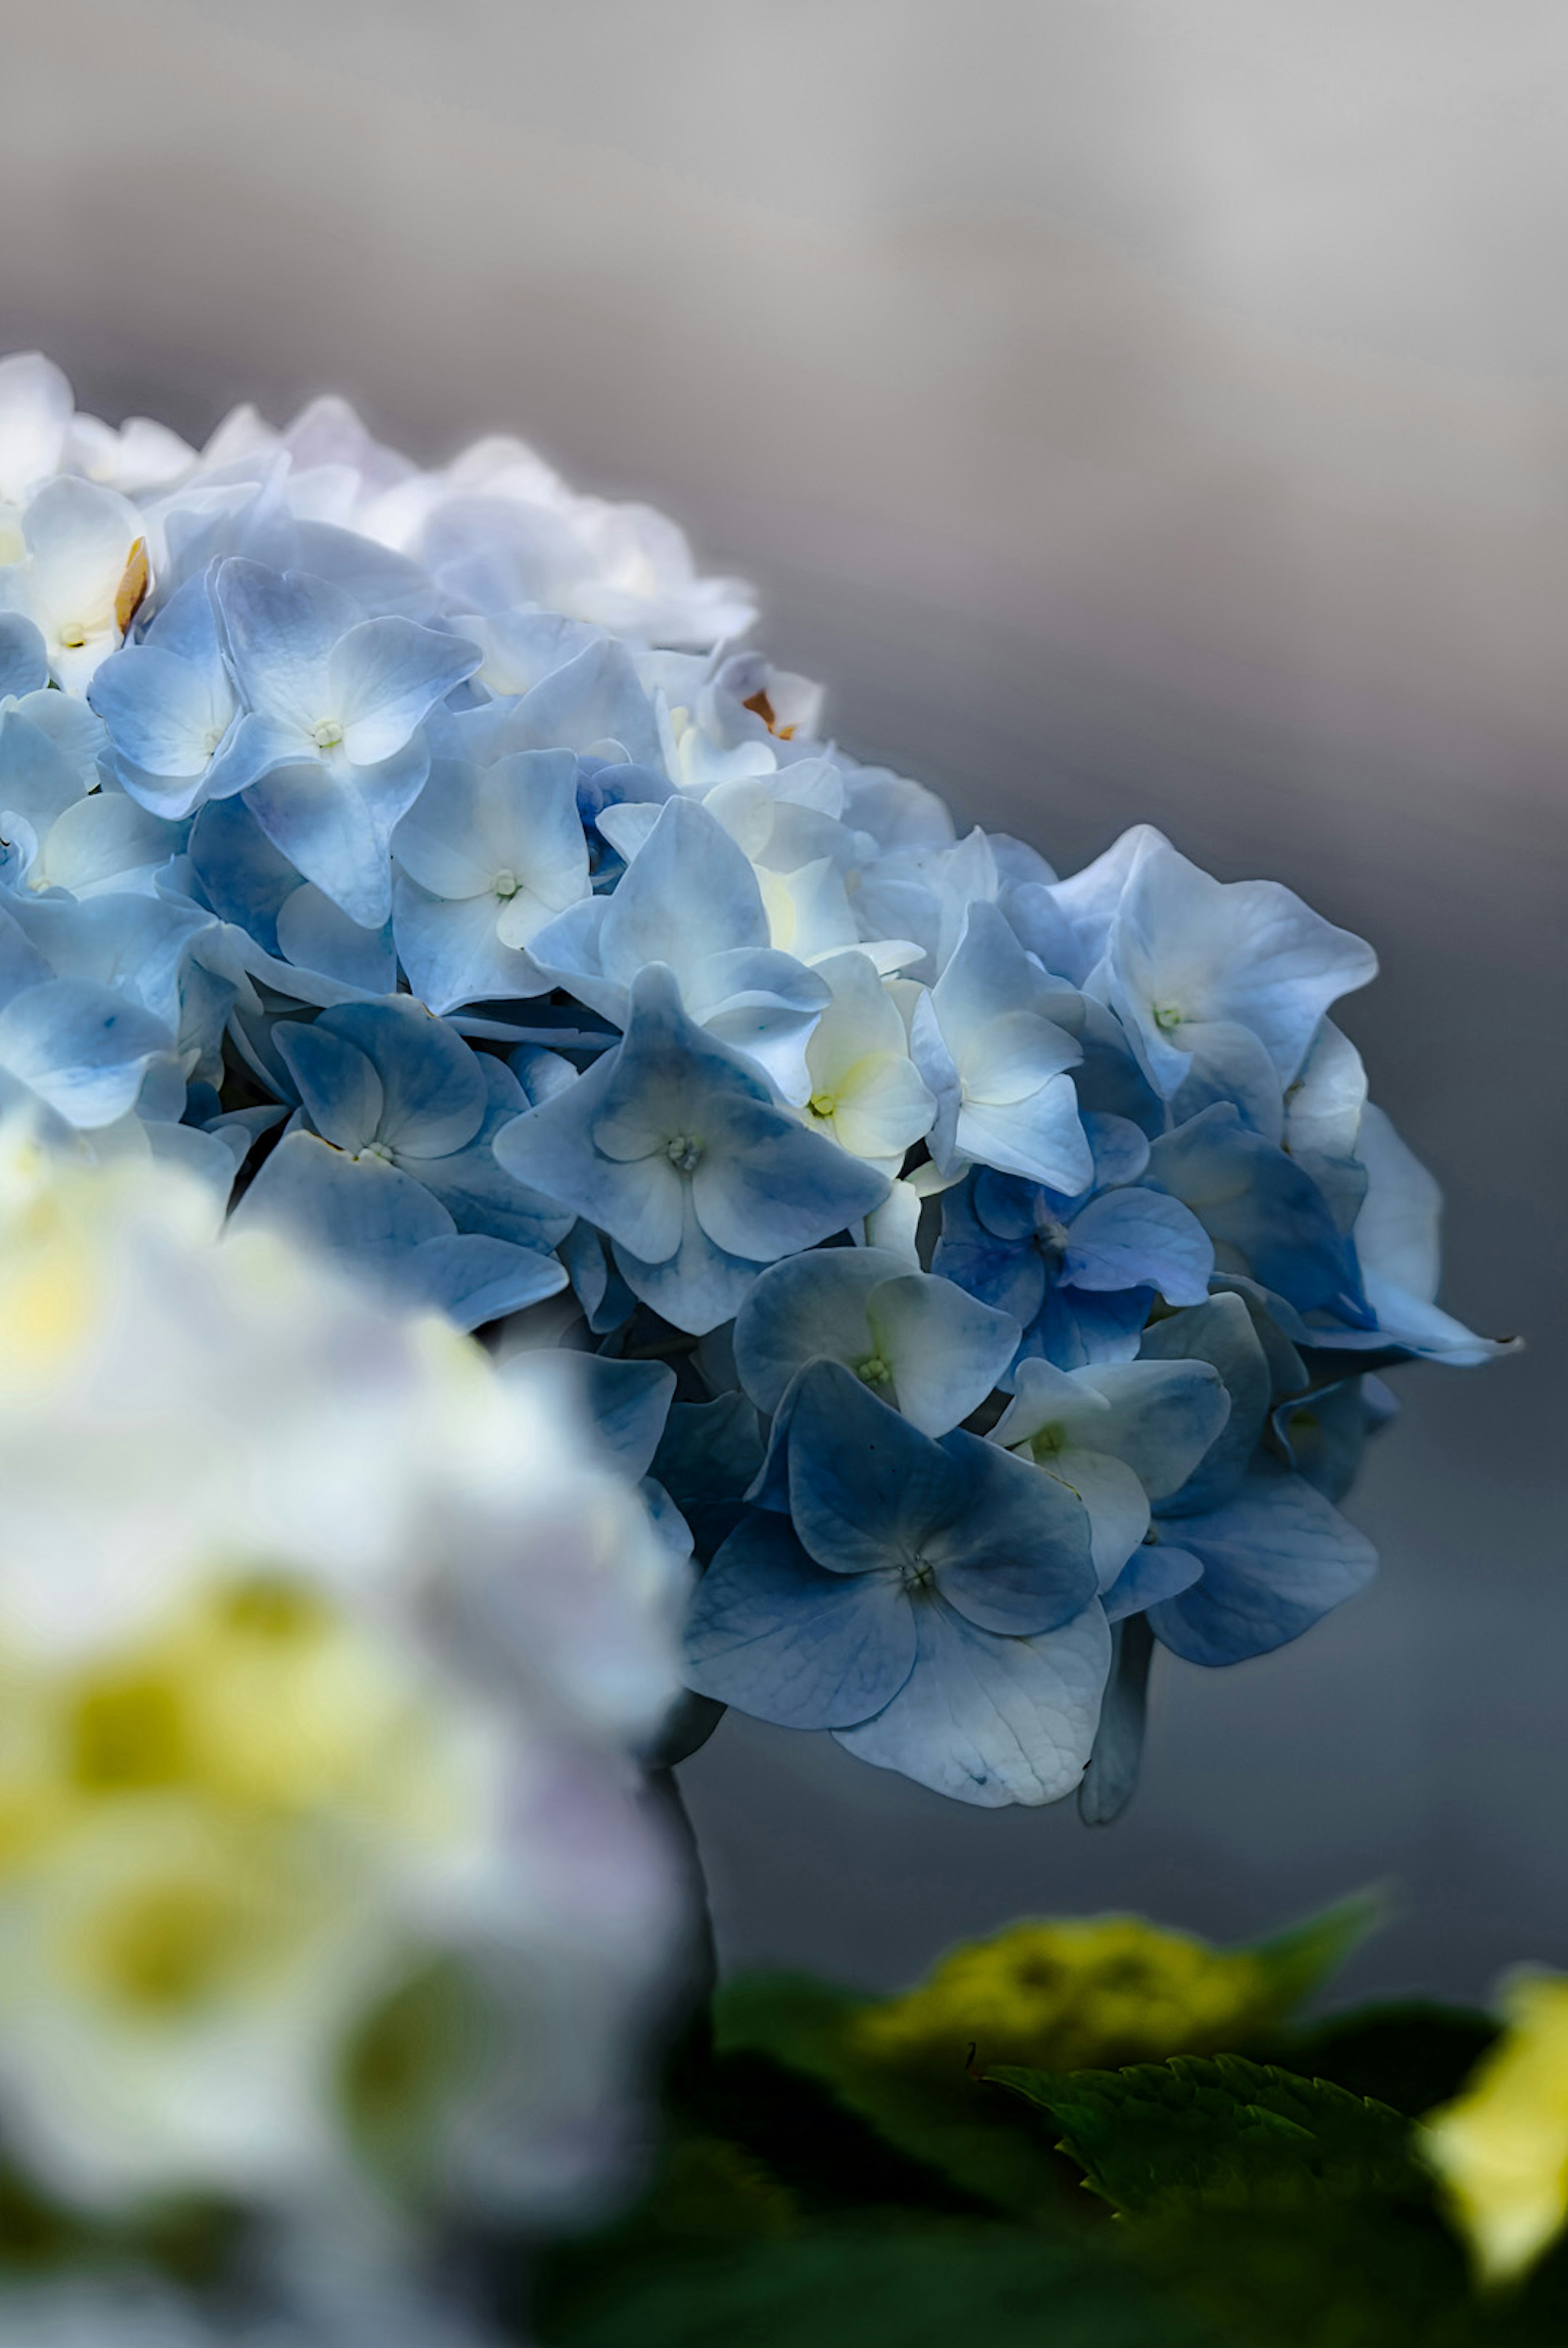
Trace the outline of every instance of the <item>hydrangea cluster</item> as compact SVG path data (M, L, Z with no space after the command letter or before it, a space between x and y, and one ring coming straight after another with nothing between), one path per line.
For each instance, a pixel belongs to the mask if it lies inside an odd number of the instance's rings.
M736 643L754 615L742 588L698 575L683 537L653 513L575 496L522 444L495 439L430 472L381 446L340 402L318 400L281 434L242 409L198 453L157 427L79 417L56 371L24 356L0 372L0 1090L99 1154L181 1159L234 1207L236 1224L286 1226L396 1298L574 1358L610 1454L652 1493L670 1547L704 1568L686 1627L688 1740L724 1705L806 1730L970 1803L1049 1802L1076 1789L1090 1818L1113 1816L1132 1785L1152 1647L1212 1667L1277 1647L1366 1582L1373 1552L1338 1511L1367 1437L1392 1407L1378 1373L1411 1354L1472 1364L1494 1350L1438 1309L1437 1189L1376 1107L1333 1006L1374 975L1372 951L1272 881L1218 882L1142 826L1065 880L1029 844L956 826L928 788L851 757L819 732L819 691Z
M439 1316L395 1309L269 1231L219 1233L211 1189L181 1170L61 1159L10 1118L0 1125L0 2083L7 2178L116 2245L154 2206L215 2201L273 2226L306 2302L405 2295L399 2278L451 2224L559 2219L600 2191L634 2131L633 2081L672 1944L677 1886L629 1754L657 1725L677 1685L680 1583L636 1497L605 1468L532 1363L502 1369ZM74 2301L29 2329L0 2288L0 2338L47 2339Z

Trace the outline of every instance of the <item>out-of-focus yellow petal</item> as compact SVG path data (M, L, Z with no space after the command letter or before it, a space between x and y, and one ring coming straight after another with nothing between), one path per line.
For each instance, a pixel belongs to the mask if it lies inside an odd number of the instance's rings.
M1545 2251L1568 2218L1568 1977L1523 1973L1510 1982L1503 2001L1506 2034L1477 2067L1461 2096L1430 2117L1422 2135L1427 2157L1442 2181L1451 2215L1469 2244L1478 2272L1486 2281L1503 2281L1522 2274Z

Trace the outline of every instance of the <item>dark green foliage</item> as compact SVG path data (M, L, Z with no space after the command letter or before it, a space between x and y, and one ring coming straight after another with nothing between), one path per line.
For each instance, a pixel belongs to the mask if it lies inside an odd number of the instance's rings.
M715 1999L712 2038L680 2066L662 2162L638 2206L593 2240L554 2252L538 2274L528 2330L544 2348L1568 2348L1568 2250L1560 2248L1512 2291L1480 2294L1419 2156L1417 2121L1457 2093L1496 2030L1483 2015L1426 2003L1378 2006L1293 2030L1287 2019L1365 1927L1365 1904L1353 1903L1252 1951L1219 1952L1123 1918L1020 1926L944 1961L917 1990L877 1999L796 1974L743 1976ZM1153 2060L1118 2055L1132 2037Z
M785 2240L732 2249L698 2263L676 2255L622 2274L578 2304L569 2332L553 2335L574 2348L1221 2348L1221 2338L1200 2317L1176 2308L1130 2266L1072 2244L1039 2240L1020 2230L942 2225L916 2231L861 2225L818 2226Z
M1166 2065L1136 2065L1119 2072L1082 2072L1064 2077L1005 2065L986 2075L1043 2111L1091 2187L1123 2214L1143 2214L1174 2200L1282 2201L1426 2191L1410 2157L1409 2124L1401 2115L1326 2082L1307 2079L1234 2055L1175 2058Z
M1499 2034L1496 2023L1480 2012L1422 2000L1378 2005L1332 2017L1270 2051L1284 2067L1332 2081L1359 2096L1373 2098L1415 2118L1450 2100Z

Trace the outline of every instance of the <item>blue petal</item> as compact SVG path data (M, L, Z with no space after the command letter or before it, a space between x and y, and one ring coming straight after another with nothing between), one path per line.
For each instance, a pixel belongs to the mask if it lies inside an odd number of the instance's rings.
M737 1372L748 1394L763 1409L774 1409L794 1374L813 1358L834 1358L857 1373L875 1361L882 1364L878 1376L904 1415L928 1435L943 1435L984 1403L1012 1360L1020 1334L1017 1323L979 1303L948 1280L907 1270L905 1260L882 1249L835 1247L784 1258L761 1275L737 1321L734 1340Z
M1143 1617L1133 1616L1112 1624L1112 1660L1091 1757L1079 1794L1079 1815L1088 1826L1109 1825L1123 1811L1135 1788L1144 1740L1149 1670L1153 1649L1153 1636Z
M1201 1560L1203 1578L1184 1593L1150 1610L1150 1622L1162 1642L1191 1662L1218 1666L1270 1651L1296 1637L1368 1582L1376 1568L1376 1553L1368 1541L1303 1479L1281 1470L1260 1468L1248 1478L1227 1504L1210 1514L1184 1517L1173 1528L1177 1544Z
M897 1567L915 1573L927 1539L951 1525L963 1510L971 1481L962 1467L836 1363L816 1362L803 1373L794 1393L788 1447L788 1486L792 1518L803 1542L818 1563L835 1573L856 1574Z
M1229 1496L1247 1467L1261 1435L1271 1401L1272 1385L1266 1354L1245 1303L1237 1295L1222 1294L1152 1324L1143 1334L1142 1352L1143 1359L1204 1361L1215 1367L1230 1398L1230 1414L1188 1482L1163 1504L1163 1514L1179 1516L1212 1510Z
M924 1549L943 1598L976 1628L1014 1637L1050 1632L1080 1613L1098 1591L1088 1515L1081 1500L1061 1482L996 1446L960 1430L945 1438L942 1447L964 1471L967 1486L964 1509L957 1519L927 1538Z
M698 1219L710 1237L726 1251L764 1262L817 1244L860 1220L888 1197L891 1184L883 1176L781 1111L731 1092L706 1104L706 1126L697 1126L708 1145L690 1180Z
M1049 1276L1045 1262L1034 1241L1032 1211L1027 1219L1027 1239L999 1238L979 1217L975 1208L981 1182L1015 1184L1018 1191L1031 1196L1036 1188L982 1169L941 1196L941 1231L932 1260L932 1271L995 1309L1007 1313L1026 1328L1034 1321L1045 1300Z
M1369 1325L1352 1250L1316 1183L1295 1160L1242 1124L1234 1107L1222 1104L1211 1107L1153 1145L1149 1178L1190 1207L1220 1251L1221 1269L1248 1272L1303 1313L1327 1309L1356 1325Z
M548 983L524 951L502 946L496 930L497 903L492 895L454 900L436 896L401 871L395 871L393 885L393 916L397 952L413 991L435 1013L444 1013L466 1004L513 996L522 997L547 991Z
M1214 1262L1214 1244L1196 1217L1177 1200L1147 1189L1116 1189L1089 1201L1071 1225L1062 1264L1062 1281L1077 1289L1105 1292L1147 1286L1158 1290L1172 1305L1197 1304L1205 1298Z
M0 1011L0 1065L20 1078L61 1117L78 1128L97 1128L113 1122L135 1104L149 1059L169 1049L173 1040L168 1029L151 1014L108 987L73 977L39 983L16 994Z
M479 1140L464 1149L436 1157L404 1155L398 1162L425 1183L451 1213L460 1231L482 1233L548 1252L565 1237L572 1217L526 1188L499 1165L489 1140Z
M423 787L429 757L417 736L404 751L380 767L339 774L320 762L277 766L248 789L245 803L266 836L293 865L364 928L379 929L390 917L392 903L388 850L391 831Z
M441 1311L461 1329L472 1330L521 1310L559 1292L568 1282L564 1269L555 1258L485 1235L453 1234L433 1236L384 1267L386 1275L405 1299Z
M303 739L318 723L335 715L326 701L326 661L333 644L364 616L352 599L327 582L301 572L281 573L251 560L236 556L221 562L215 574L213 589L230 664L250 707L282 721Z
M278 914L289 895L301 885L301 874L264 835L241 800L226 800L203 807L191 831L188 852L200 886L218 917L244 930L272 955L282 958L276 925Z
M915 1612L897 1583L883 1576L846 1577L820 1570L781 1518L753 1511L726 1540L697 1589L686 1628L687 1681L696 1691L784 1726L814 1729L852 1726L881 1710L902 1688L916 1660Z
M864 1761L896 1769L942 1794L982 1807L1038 1806L1060 1799L1079 1783L1091 1748L1110 1660L1112 1636L1098 1601L1058 1632L1030 1639L998 1638L975 1629L939 1601L917 1610L919 1653L906 1685L880 1715L859 1726L836 1732L837 1741Z
M548 675L524 696L517 711L519 747L562 747L587 753L604 741L618 742L632 763L658 769L662 766L662 750L652 709L624 644L601 637Z
M0 697L20 696L46 687L48 681L47 657L43 636L33 622L19 613L0 613Z
M423 626L405 617L391 615L364 620L351 627L333 647L328 658L329 713L342 721L344 755L358 767L376 767L403 750L432 706L480 664L480 648L461 637Z
M598 1439L618 1471L634 1483L650 1474L676 1389L675 1373L666 1364L557 1351L543 1356L523 1355L526 1371L531 1375L541 1358L559 1365L559 1374L570 1379L577 1387Z
M305 1110L319 1135L340 1149L355 1154L374 1138L381 1126L384 1104L384 1089L372 1061L354 1044L320 1023L309 1026L283 1021L273 1028L273 1039L294 1082Z
M1091 1365L1129 1361L1136 1356L1154 1295L1148 1288L1101 1294L1063 1285L1051 1289L1040 1316L1025 1341L1024 1353L1034 1352L1065 1371Z
M762 1463L763 1448L758 1414L744 1395L731 1392L705 1403L676 1403L671 1408L653 1471L686 1514L720 1503L741 1501Z
M281 955L292 965L340 984L373 994L392 993L396 982L396 962L389 929L371 930L355 923L313 883L303 882L289 891L276 914L276 932Z
M689 1189L682 1189L680 1200L682 1217L677 1245L669 1256L654 1262L641 1259L621 1241L615 1243L615 1261L621 1276L635 1296L678 1328L693 1334L704 1334L733 1317L743 1305L759 1268L754 1261L730 1254L708 1238L695 1214Z
M761 1410L774 1412L794 1375L814 1358L834 1358L853 1369L874 1351L866 1317L870 1292L891 1273L903 1270L902 1260L878 1250L838 1248L809 1251L782 1259L761 1274L736 1319L733 1342L736 1369L747 1395Z
M1109 1407L1090 1425L1080 1426L1078 1438L1124 1461L1133 1470L1150 1499L1158 1502L1186 1487L1230 1417L1232 1398L1214 1364L1197 1358L1152 1358L1147 1355L1134 1362L1087 1366L1073 1384L1101 1395Z
M235 1222L257 1220L277 1225L363 1270L382 1271L428 1240L455 1236L451 1218L424 1186L380 1159L365 1156L355 1159L301 1128L286 1134L261 1167L235 1212Z
M636 1302L607 1254L604 1243L591 1224L579 1219L558 1246L591 1334L599 1337L620 1327L635 1311Z
M1102 1598L1107 1616L1112 1623L1145 1612L1180 1594L1196 1582L1204 1570L1200 1560L1184 1549L1159 1540L1141 1543Z
M354 1045L375 1066L385 1097L378 1135L402 1157L440 1158L472 1142L487 1110L487 1090L476 1054L451 1029L405 997L394 996L378 1003L347 1003L324 1011L316 1025Z

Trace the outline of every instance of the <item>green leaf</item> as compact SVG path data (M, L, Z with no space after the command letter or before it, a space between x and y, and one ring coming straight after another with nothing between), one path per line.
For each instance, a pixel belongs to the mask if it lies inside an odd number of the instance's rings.
M1183 2303L1202 2310L1225 2334L1253 2348L1562 2348L1563 2333L1498 2333L1473 2300L1461 2252L1430 2209L1411 2201L1326 2196L1309 2200L1283 2198L1272 2206L1259 2195L1239 2208L1171 2197L1161 2209L1135 2220L1128 2230L1140 2263Z
M1373 1889L1350 1895L1302 1924L1255 1944L1250 1952L1261 1971L1260 2008L1266 2003L1280 2019L1291 2013L1337 1972L1360 1943L1379 1928L1387 1915L1387 1898Z
M1425 2192L1409 2151L1409 2124L1402 2115L1335 2087L1232 2054L1061 2076L1006 2065L986 2075L1048 2114L1091 2188L1124 2213L1143 2213L1172 2197L1245 2202L1249 2199Z
M862 2225L831 2227L699 2259L666 2257L609 2279L595 2297L577 2302L567 2328L545 2331L547 2348L1213 2348L1214 2333L1114 2255L1071 2244L1043 2242L1016 2230L938 2223L919 2231Z
M714 2010L714 2051L721 2057L759 2053L818 2082L840 2106L868 2125L903 2157L946 2179L968 2199L1030 2219L1062 2207L1072 2192L1071 2174L1029 2125L1021 2125L985 2092L968 2065L967 2043L943 2044L915 2058L887 2056L864 2044L861 2023L876 2003L803 1975L753 1975L720 1989Z
M760 2054L811 2077L908 2158L938 2171L964 2193L1019 2218L1060 2214L1076 2199L1063 2165L1044 2143L978 2087L977 2072L1009 2063L1062 2073L1257 2044L1271 2035L1375 1921L1376 1902L1361 1896L1295 1931L1253 1947L1226 1952L1131 1916L1028 1921L949 1952L920 1986L894 1997L876 1998L797 1974L746 1975L722 1987L715 2003L715 2049Z

